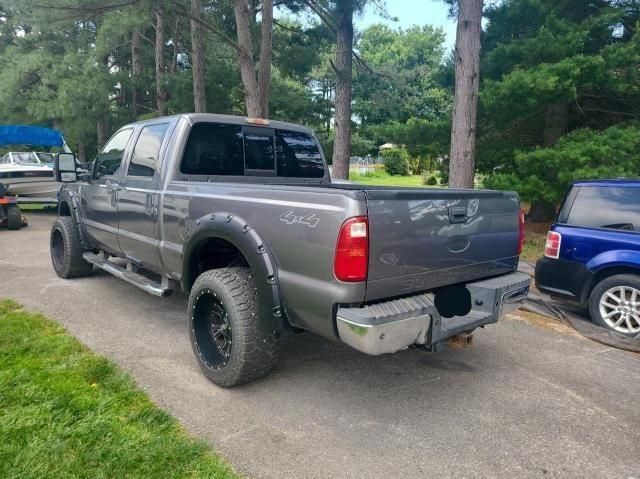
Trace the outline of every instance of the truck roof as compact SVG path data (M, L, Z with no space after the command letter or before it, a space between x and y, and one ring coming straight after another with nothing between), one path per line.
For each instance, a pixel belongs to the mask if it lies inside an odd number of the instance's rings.
M612 186L631 186L636 187L640 186L640 178L617 178L613 179L599 179L578 181L573 183L572 186L597 186L601 187Z
M184 113L175 115L144 120L132 123L132 125L136 125L156 122L161 118L185 118L192 124L204 122L256 126L258 127L263 126L271 128L291 130L314 134L313 129L305 126L276 120L267 120L270 124L264 125L250 122L251 117L208 113Z

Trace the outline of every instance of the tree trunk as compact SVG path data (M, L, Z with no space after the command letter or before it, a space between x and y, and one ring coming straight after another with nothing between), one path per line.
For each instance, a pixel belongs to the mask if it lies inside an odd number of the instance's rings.
M565 134L568 122L568 108L569 106L567 102L558 102L556 103L548 104L545 113L545 124L543 134L543 146L548 147L554 145L561 136Z
M156 18L155 60L156 78L156 95L158 116L164 116L168 114L167 100L168 96L165 83L165 12L163 7L158 7L155 12Z
M179 47L180 17L177 15L174 29L172 41L172 61L169 70L171 74L175 74L177 71L178 51Z
M106 98L105 104L99 103L100 115L99 113L96 128L97 149L99 152L109 139L111 127L109 111L110 113L110 99ZM109 54L102 56L101 60L103 71L108 72L109 68Z
M110 130L110 124L108 115L103 115L98 119L96 127L97 141L96 146L98 153L106 143L109 138Z
M79 138L77 142L77 157L79 162L82 163L86 163L87 161L86 148L86 144L84 138Z
M339 3L338 14L335 65L336 75L335 100L335 135L333 157L333 177L339 179L348 179L349 175L350 145L351 139L351 126L352 72L353 24L353 2L348 0Z
M132 89L131 112L133 117L137 118L139 110L138 106L139 98L139 81L142 70L141 42L142 38L141 33L139 28L135 28L132 33L131 56L132 68L131 66L132 82Z
M234 8L236 23L238 42L238 58L242 82L243 84L246 109L247 115L251 117L261 117L261 108L258 93L258 87L255 72L255 66L253 56L253 46L250 23L250 15L249 6L246 0L234 0Z
M261 111L259 117L264 118L268 118L269 110L269 95L271 68L272 49L273 13L273 0L263 0L261 34L261 45L258 69L258 100Z
M191 13L194 18L191 19L192 59L193 92L194 102L194 111L199 113L206 112L205 77L205 70L204 57L202 29L198 21L194 20L200 18L202 13L201 0L191 0Z
M479 80L481 25L483 6L483 0L459 0L455 54L455 89L452 121L449 187L474 188L477 109Z
M569 104L566 102L558 102L556 103L548 104L545 113L545 123L542 140L544 147L549 147L555 144L560 137L566 133L568 122ZM532 202L530 210L527 216L527 220L531 222L549 222L553 220L557 212L555 204L542 200ZM546 173L548 180L552 181L556 179L557 172L549 169Z

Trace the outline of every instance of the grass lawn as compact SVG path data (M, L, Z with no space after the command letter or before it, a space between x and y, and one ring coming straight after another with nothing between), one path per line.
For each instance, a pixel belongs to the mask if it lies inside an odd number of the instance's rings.
M547 233L551 225L547 223L526 223L525 228L525 240L522 253L520 257L523 261L533 264L541 257L543 256Z
M237 477L223 459L211 452L206 444L190 437L170 415L153 404L146 394L137 389L130 377L108 360L91 352L55 323L39 315L25 311L12 301L0 300L0 478L167 478L189 477L224 478Z
M368 185L381 186L422 187L424 187L421 175L403 176L393 176L381 171L379 171L371 175L366 175L350 174L350 181L351 181Z
M34 204L28 203L30 204L20 204L20 208L25 211L32 211L49 210L53 210L57 209L57 205L53 204L48 204L32 203Z

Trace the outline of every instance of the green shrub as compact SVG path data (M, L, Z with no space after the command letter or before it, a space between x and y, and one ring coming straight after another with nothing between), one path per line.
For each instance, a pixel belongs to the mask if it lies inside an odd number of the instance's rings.
M448 171L438 171L436 174L437 179L438 178L440 186L441 185L448 185L449 179Z
M420 159L418 158L410 157L408 161L409 161L409 166L410 174L415 175L420 174L421 170L420 165Z
M433 186L438 185L438 181L437 177L433 174L428 174L430 175L423 175L423 183L424 185Z
M383 161L385 169L390 175L397 175L406 176L410 174L410 169L409 156L407 152L404 148L394 148L392 149L384 150L382 153Z
M562 198L567 188L572 181L603 178L632 177L638 176L640 161L640 122L632 122L625 125L612 126L602 132L589 129L578 130L564 136L552 147L540 148L527 152L515 152L515 167L489 176L484 180L484 187L495 189L515 189L525 201L557 204Z

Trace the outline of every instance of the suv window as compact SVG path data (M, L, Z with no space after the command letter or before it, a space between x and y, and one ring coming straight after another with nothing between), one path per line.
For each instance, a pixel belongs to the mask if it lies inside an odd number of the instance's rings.
M244 161L242 131L240 126L205 123L199 123L193 126L188 140L184 156L181 163L181 172L185 174L204 175L237 175L242 176L244 172Z
M98 155L95 161L94 178L98 179L106 175L115 175L121 164L125 148L132 134L133 129L125 129L115 134L109 141Z
M162 123L153 125L145 126L142 130L137 140L127 172L128 176L153 177L155 173L162 142L169 125L168 123Z
M314 138L309 134L298 132L281 130L276 132L277 172L278 176L283 177L310 178L322 178L324 175L324 166L320 150Z
M579 226L640 231L640 188L632 187L601 187L581 186L577 193L567 219L568 224Z

